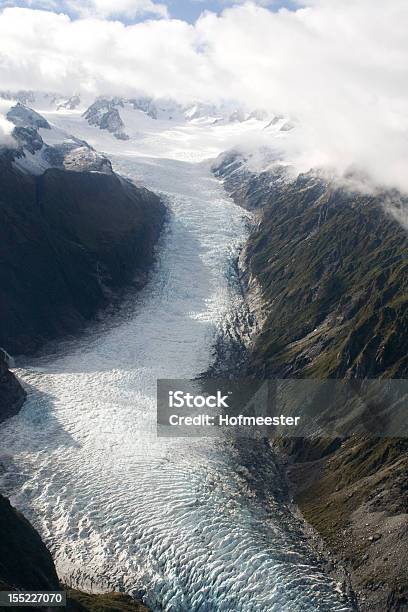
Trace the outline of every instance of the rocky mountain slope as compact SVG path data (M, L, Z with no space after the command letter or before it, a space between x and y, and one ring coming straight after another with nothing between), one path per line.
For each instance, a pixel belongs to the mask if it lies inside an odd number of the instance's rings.
M60 586L52 558L42 541L39 535L25 518L13 508L8 500L0 495L0 524L2 536L0 540L0 584L3 589L7 588L11 590L17 589L36 590L59 590Z
M325 378L334 377L376 378L381 377L404 378L408 371L408 356L405 350L408 327L408 240L406 230L381 206L386 194L370 196L350 192L313 174L301 175L293 181L287 179L279 166L274 172L266 172L256 176L247 171L239 188L234 189L232 179L236 180L236 169L224 184L238 202L251 209L262 207L262 216L249 242L243 259L248 275L256 277L261 289L266 318L261 333L256 339L250 366L254 372L262 371L270 377L304 376Z
M40 175L50 168L58 168L67 170L97 172L108 174L112 174L112 167L109 160L90 146L86 141L79 139L52 127L47 120L34 110L20 103L18 103L7 112L7 119L15 125L13 135L16 145L14 149L5 149L1 151L2 156L12 160L12 166L26 174ZM47 144L41 135L41 130L44 137L52 135L56 141L53 145Z
M119 113L118 107L123 107L123 102L119 99L114 99L110 100L104 99L98 99L84 112L84 117L90 125L97 126L110 132L119 140L126 140L130 137L124 132L124 123Z
M156 99L146 96L129 98L107 97L97 98L82 115L90 125L95 126L108 131L119 140L127 140L134 131L142 114L152 120L183 122L198 121L207 124L222 124L241 123L251 120L266 122L269 116L265 111L259 110L247 111L229 103L217 105L199 102L183 105L171 99ZM264 126L268 128L279 123L280 130L284 131L290 128L284 118L278 117L278 121Z
M45 145L35 124L36 115L19 105L17 114L10 112L8 118L18 121L14 132L18 147L0 150L0 282L3 294L0 307L0 345L12 354L29 353L38 349L46 341L74 332L95 316L98 309L110 303L119 289L131 282L139 289L146 282L147 274L154 257L154 248L164 222L165 207L156 195L115 174L106 158L98 154L84 142L72 139L55 146Z
M0 532L2 536L0 540L0 590L22 591L37 590L42 591L46 590L57 591L64 590L64 587L60 584L52 558L37 532L21 513L16 510L5 497L0 495ZM133 612L148 612L147 608L142 604L121 593L109 593L101 595L89 594L67 588L67 605L66 609L72 612ZM24 608L36 610L46 608Z
M292 179L282 165L258 174L251 172L243 156L231 154L219 159L213 168L236 202L256 212L256 226L241 257L241 277L251 293L256 286L260 332L256 335L243 375L271 378L340 378L349 380L371 378L406 378L408 373L407 343L408 333L408 237L405 229L387 212L385 204L393 194L378 192L372 195L361 194L324 179L315 172ZM344 439L300 438L273 441L275 446L286 451L292 464L289 473L294 496L307 521L318 531L339 559L350 571L360 610L388 612L408 609L408 490L406 476L408 472L408 443L406 439L386 438L357 434Z
M16 414L17 414L24 402L26 396L25 392L16 378L9 369L10 363L10 358L4 350L0 348L0 423L4 420Z
M1 99L19 102L24 105L33 108L39 109L40 111L65 109L72 110L76 109L81 104L81 97L76 93L66 96L53 92L38 91L30 90L19 90L15 91L5 90L0 90L0 97Z

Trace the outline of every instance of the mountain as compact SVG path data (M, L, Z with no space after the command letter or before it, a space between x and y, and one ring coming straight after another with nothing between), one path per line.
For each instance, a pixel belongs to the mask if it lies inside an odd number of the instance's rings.
M141 111L151 118L157 120L163 120L168 121L177 120L181 120L186 118L184 114L185 108L180 104L174 100L164 98L160 99L160 98L155 99L147 96L142 96L140 97L134 97L123 100L123 104L127 104L135 110Z
M18 127L27 128L38 128L51 129L48 121L35 111L19 102L9 110L7 115L7 119L13 123Z
M109 131L116 138L120 140L125 140L129 139L129 135L126 130L131 129L137 121L138 117L137 113L142 114L152 120L172 120L176 118L180 119L182 115L181 107L177 103L165 101L158 103L152 99L147 97L135 98L127 99L114 97L116 98L98 98L82 115L90 125L98 127L103 130Z
M10 91L0 91L0 99L8 100L18 102L25 106L28 106L40 111L53 110L59 110L63 109L68 110L74 110L80 106L81 102L81 96L77 94L73 94L66 96L53 92L48 92L28 90Z
M0 154L0 280L3 293L0 308L0 345L11 353L29 353L38 349L44 342L79 330L94 317L98 309L112 302L120 289L129 283L138 288L144 286L154 255L154 248L165 218L165 207L157 196L114 173L109 161L80 140L69 138L54 146L45 145L35 123L38 114L20 105L7 116L17 124L13 133L17 144L15 149L1 149ZM23 115L27 121L21 123Z
M257 279L261 289L264 306L265 320L262 331L255 341L252 357L252 369L257 372L262 368L268 376L336 377L376 378L381 377L405 378L408 371L408 357L405 350L405 341L408 331L408 240L405 229L385 210L383 203L390 194L365 195L327 181L312 172L290 180L282 166L256 176L244 167L238 174L233 161L226 159L216 173L224 177L224 184L236 201L250 209L262 209L259 223L252 235L243 259L248 275Z
M2 154L12 160L13 167L27 174L40 175L48 168L58 168L67 170L97 172L112 174L111 163L104 155L100 154L85 141L74 137L52 126L37 111L18 103L7 112L7 119L15 125L13 133L16 144L15 148L7 151L3 149ZM47 138L51 136L55 143L51 146L45 143L41 135L42 130L46 130Z
M126 140L141 114L153 121L199 122L207 124L221 124L240 123L252 120L266 123L269 114L262 110L247 111L231 103L225 103L220 105L198 102L183 105L171 99L156 99L146 96L129 98L101 97L88 107L83 116L89 124L111 132L117 139Z
M99 99L92 104L85 112L83 116L87 120L90 125L97 126L101 129L105 129L113 134L118 140L126 140L130 137L124 132L124 123L122 120L117 107L123 107L123 102L118 99L109 100L103 99Z
M237 203L255 212L254 227L240 260L241 278L249 293L248 300L256 306L260 330L255 336L241 375L260 378L303 378L356 380L408 378L406 342L408 335L408 237L406 231L388 211L388 201L393 198L408 204L402 195L379 190L367 195L326 179L316 171L293 177L286 168L278 164L264 172L252 172L245 156L232 153L220 157L213 169ZM408 548L408 443L406 439L381 437L377 434L356 433L346 437L287 438L271 441L274 447L287 453L290 462L289 475L294 497L307 521L314 527L342 563L349 569L361 611L394 612L408 608L407 552ZM370 410L382 410L380 397Z
M224 126L256 122L261 124L264 129L272 130L289 131L295 126L281 115L275 116L261 108L245 108L233 101L224 101L213 103L198 100L183 104L172 98L158 98L142 94L128 97L102 95L94 99L85 93L64 96L55 92L25 91L0 91L0 99L7 100L12 103L33 109L39 114L45 113L49 116L61 114L76 117L80 114L90 125L111 133L113 137L124 141L139 135L140 128L149 128L150 121L172 122L180 124L192 122L196 124Z
M37 590L59 590L60 586L52 558L42 541L39 535L25 518L13 508L8 500L0 495L0 527L2 535L0 542L0 584L3 590L6 588L12 590L16 589Z
M25 392L16 378L9 369L11 361L10 357L4 350L0 348L0 423L4 420L18 413L24 402L27 394Z

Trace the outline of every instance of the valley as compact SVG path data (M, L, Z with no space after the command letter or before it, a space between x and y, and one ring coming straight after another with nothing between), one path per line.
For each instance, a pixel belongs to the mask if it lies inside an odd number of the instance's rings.
M258 136L271 122L251 116L239 121L159 117L116 103L126 139L77 109L39 109L40 119L18 107L18 122L34 121L35 133L19 123L22 147L33 146L33 153L23 152L8 169L11 182L22 171L29 190L35 182L42 184L39 202L58 230L75 226L84 246L90 253L88 278L102 293L83 323L50 335L18 356L16 373L25 388L20 392L4 364L4 376L17 403L12 417L2 423L1 481L2 490L33 524L52 554L60 580L72 588L96 592L125 591L155 611L325 612L329 610L400 610L406 598L403 545L406 521L403 480L407 454L403 440L382 438L309 439L161 438L156 437L156 380L215 376L259 378L400 378L406 375L405 331L406 236L404 230L382 203L390 194L367 195L347 189L312 172L294 178L290 169L261 153L268 168L260 170L233 147ZM142 203L136 223L150 221L139 234L152 236L143 252L132 241L139 229L128 231L121 225L129 196ZM115 253L93 250L115 225L100 226L100 234L92 235L98 211L120 229ZM381 578L375 550L380 540L399 550L400 560L383 559L387 570ZM90 215L91 241L85 236L83 219L66 215L80 203L80 214ZM273 127L276 140L288 137L283 118ZM279 424L293 425L296 419L281 414ZM343 548L345 533L356 545ZM380 499L393 497L391 511ZM117 284L122 290L112 302L112 291ZM54 177L64 177L62 192ZM123 251L123 236L130 244Z
M213 610L256 611L351 610L342 587L325 568L326 560L318 555L303 532L303 524L292 512L278 464L268 446L245 444L239 449L230 440L156 438L155 392L157 378L193 378L211 366L215 341L224 328L234 328L238 314L247 312L240 289L234 280L234 261L247 236L248 214L233 203L211 171L210 164L219 134L209 129L208 141L201 139L202 127L150 125L148 133L123 143L70 112L45 116L57 128L40 135L54 144L63 129L86 140L110 157L114 170L159 194L169 209L169 219L157 251L157 261L148 284L136 297L130 292L117 316L100 321L81 337L56 343L52 353L20 359L16 372L27 390L27 401L18 415L2 424L2 489L38 530L54 558L59 577L69 585L87 590L123 590L142 599L153 610ZM238 132L237 124L222 129Z

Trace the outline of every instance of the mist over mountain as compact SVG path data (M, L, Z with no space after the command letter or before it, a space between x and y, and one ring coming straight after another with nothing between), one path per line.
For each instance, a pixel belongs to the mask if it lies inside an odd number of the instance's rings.
M288 142L287 156L304 172L315 166L332 169L342 176L352 167L367 174L374 183L407 190L407 82L408 49L404 24L408 21L408 7L405 0L395 0L390 4L375 0L339 1L334 4L327 0L304 0L296 10L282 9L274 12L253 2L227 9L220 14L205 13L193 24L169 18L127 23L104 18L101 12L74 14L61 13L8 7L0 15L0 51L4 60L2 68L2 86L13 91L27 88L58 92L67 102L75 91L95 98L108 93L129 98L142 94L148 97L173 99L184 105L198 100L205 104L218 104L223 100L235 100L246 108L264 108L271 116L284 113L299 121L299 127Z

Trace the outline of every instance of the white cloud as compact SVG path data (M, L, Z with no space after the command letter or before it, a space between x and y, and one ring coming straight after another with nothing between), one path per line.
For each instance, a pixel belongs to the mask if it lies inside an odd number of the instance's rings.
M83 18L122 19L130 21L145 16L168 17L168 11L166 6L153 0L0 0L0 8L15 7L45 10L49 10L57 12L69 12L76 16Z
M0 16L0 76L2 87L57 90L66 93L80 90L95 93L114 93L126 95L141 91L160 96L173 96L184 101L196 98L211 101L232 97L251 107L263 107L276 112L287 112L298 119L301 126L290 139L290 153L304 169L314 165L334 167L343 173L351 164L369 173L375 181L408 189L408 38L405 33L408 20L408 4L406 0L335 0L305 0L296 12L284 10L273 12L251 3L225 10L221 16L206 13L193 25L178 20L162 19L128 25L93 17L74 21L64 14L8 8ZM108 2L104 15L111 16ZM122 9L131 3L123 0Z
M13 144L13 139L11 135L11 132L14 126L3 116L0 113L0 146L6 145L8 146Z
M12 132L14 128L14 124L7 120L6 116L9 109L12 104L12 101L8 101L0 100L0 146L5 146L12 147L16 145L16 142L12 135Z

